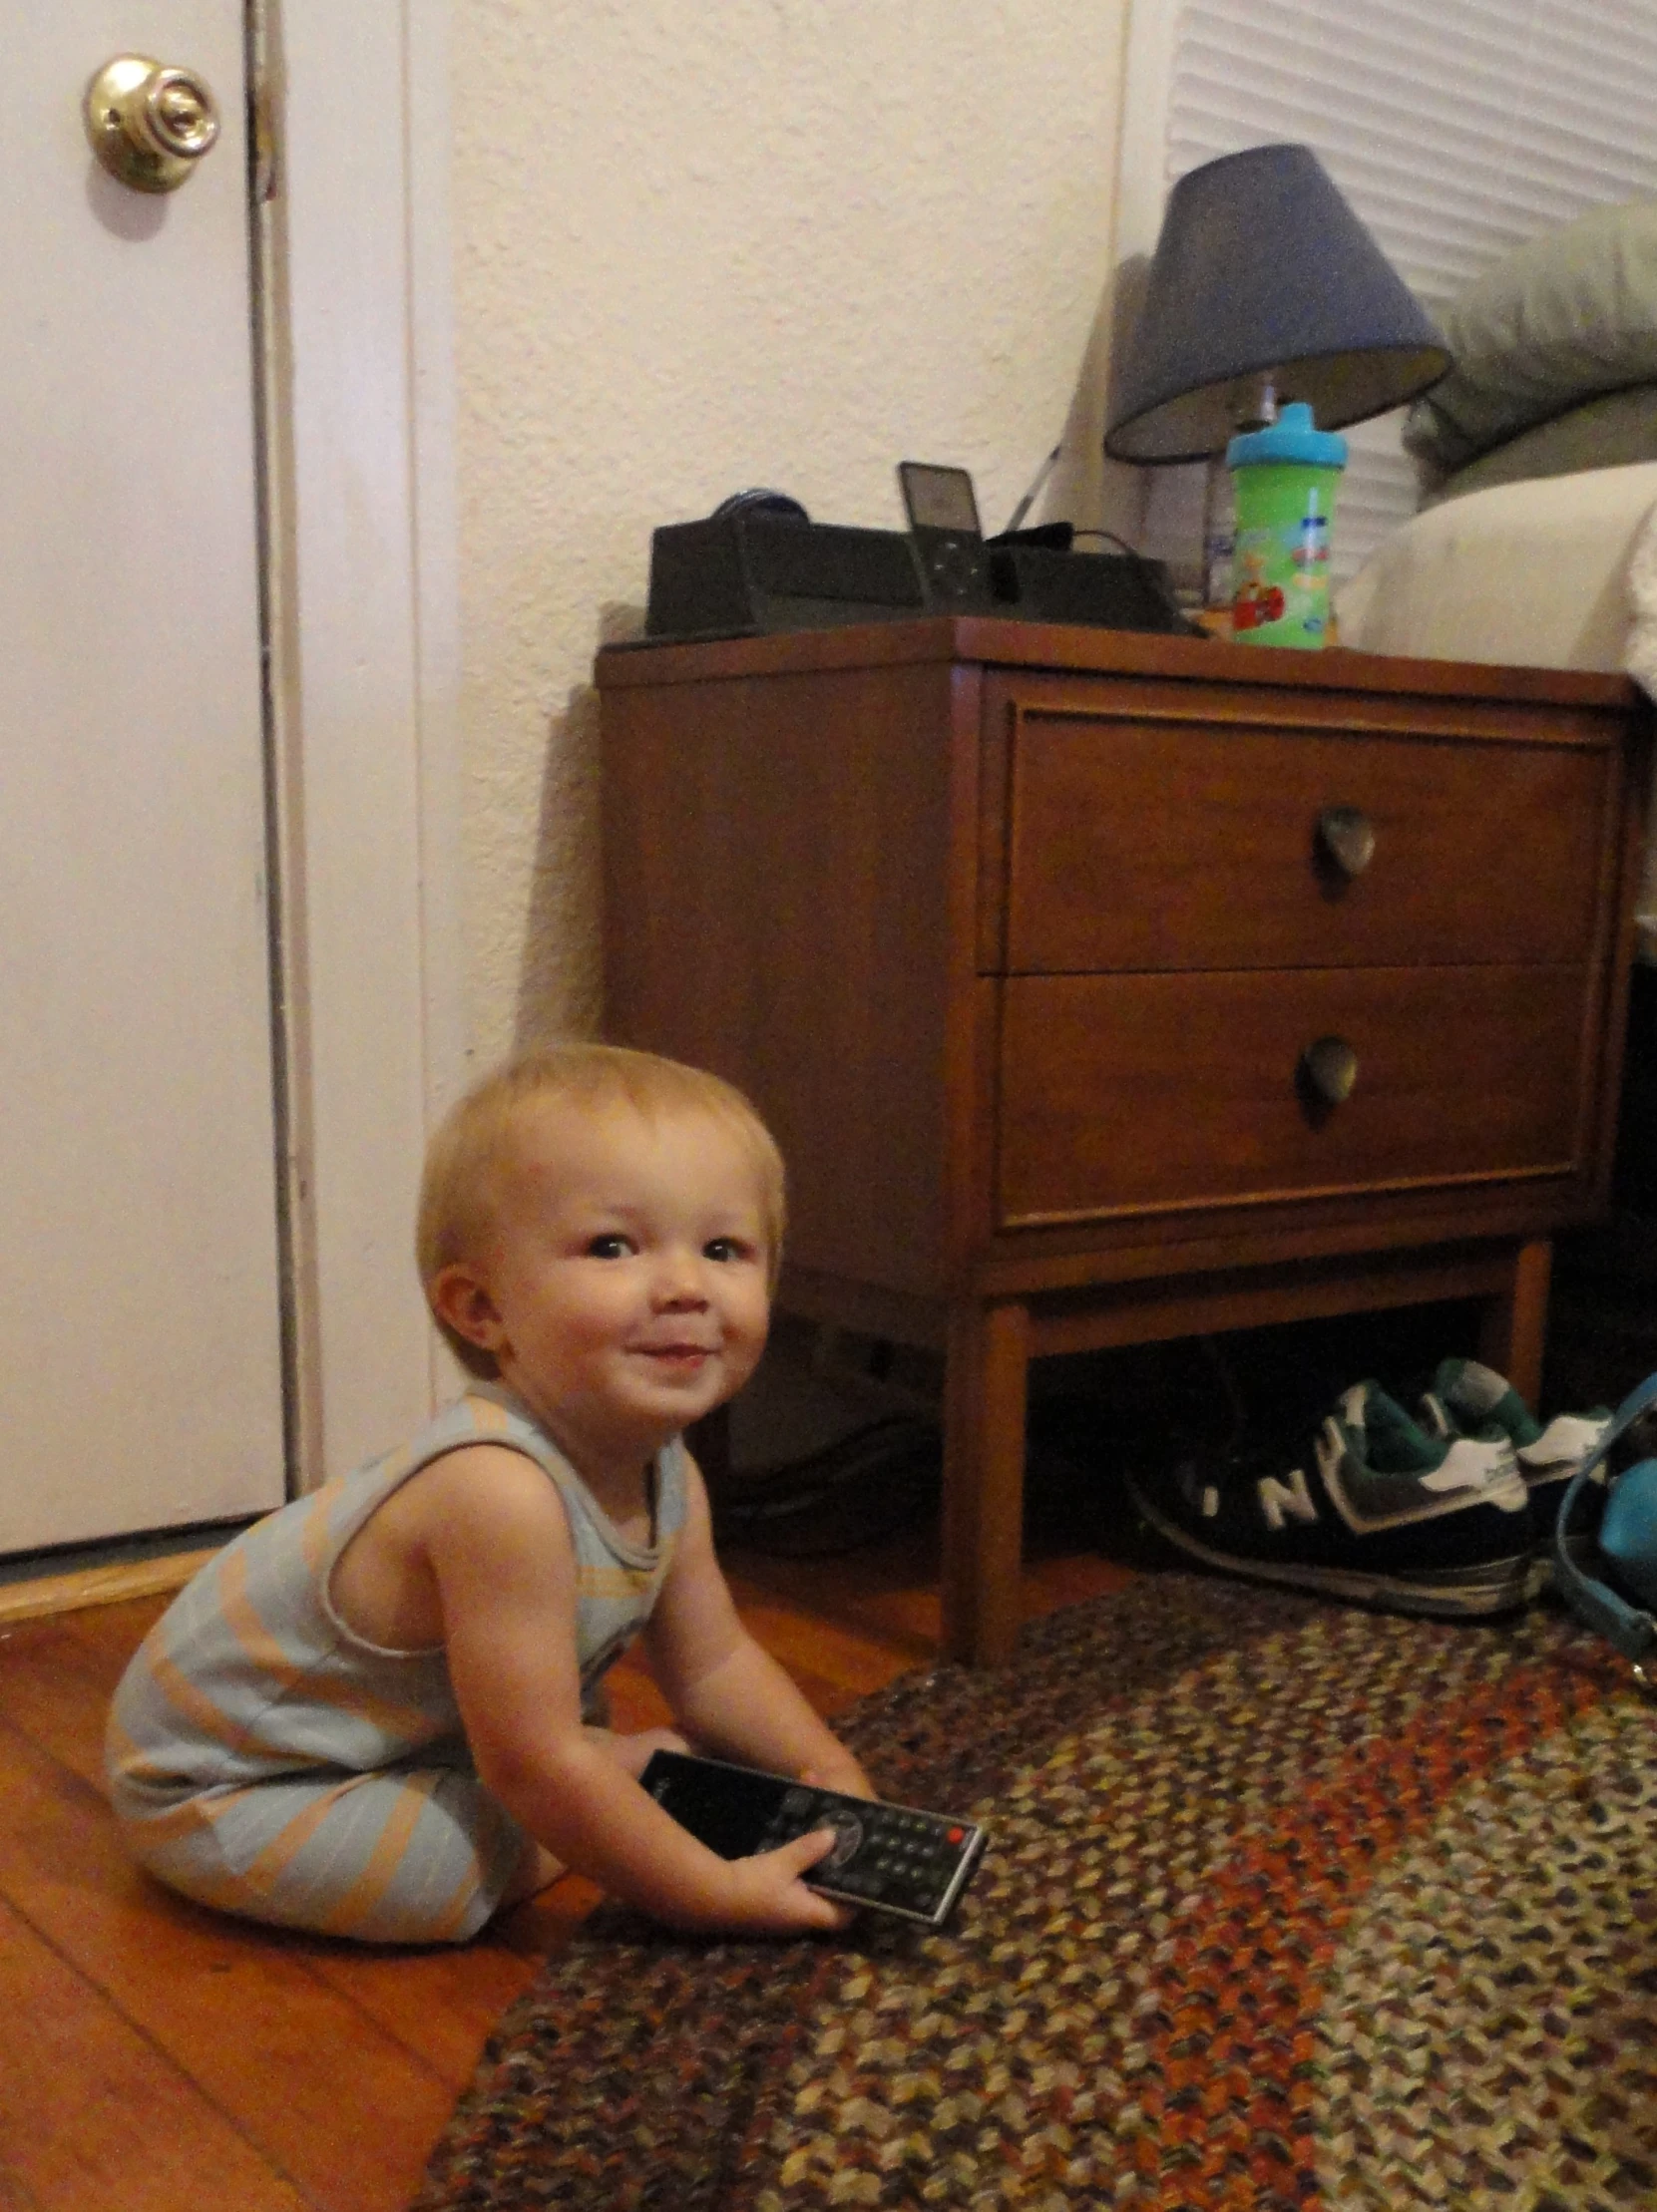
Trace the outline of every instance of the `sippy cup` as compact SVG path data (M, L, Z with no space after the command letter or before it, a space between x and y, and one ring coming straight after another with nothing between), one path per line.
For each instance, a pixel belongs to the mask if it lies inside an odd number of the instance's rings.
M1233 438L1226 451L1235 497L1234 576L1231 635L1240 642L1316 648L1325 644L1329 625L1329 556L1336 492L1348 452L1344 438L1317 430L1307 403L1286 403L1274 424Z

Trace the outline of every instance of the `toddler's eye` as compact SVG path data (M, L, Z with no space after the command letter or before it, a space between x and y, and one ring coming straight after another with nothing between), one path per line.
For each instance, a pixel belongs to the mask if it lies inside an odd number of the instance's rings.
M618 1233L609 1233L592 1238L587 1247L588 1256L603 1260L611 1260L624 1258L629 1250L628 1239Z
M734 1238L716 1238L708 1242L703 1248L704 1256L712 1261L724 1263L739 1261L750 1257L750 1248L741 1241Z

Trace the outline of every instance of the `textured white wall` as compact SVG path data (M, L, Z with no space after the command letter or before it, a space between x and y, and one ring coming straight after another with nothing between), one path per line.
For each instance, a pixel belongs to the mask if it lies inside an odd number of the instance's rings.
M596 710L588 684L600 637L641 617L651 527L703 515L730 490L761 483L787 488L821 521L898 527L894 464L904 456L969 466L989 528L997 528L1071 418L1079 479L1057 486L1044 511L1094 521L1099 417L1097 320L1108 266L1126 0L456 0L454 177L466 805L465 888L472 1044L480 1060L599 1019Z

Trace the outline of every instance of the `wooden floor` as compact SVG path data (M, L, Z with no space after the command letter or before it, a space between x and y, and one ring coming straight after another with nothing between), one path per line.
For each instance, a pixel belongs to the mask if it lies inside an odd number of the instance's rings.
M130 1654L166 1601L152 1598L0 1626L0 2212L402 2212L491 2026L593 1904L597 1893L571 1877L459 1952L386 1954L239 1925L169 1897L124 1859L100 1787L101 1740L106 1703ZM833 1562L786 1563L726 1554L732 1583L750 1625L826 1715L934 1656L938 1619L933 1542L925 1533ZM1033 1616L1122 1583L1128 1570L1062 1539L1039 1546L1027 1571L1027 1612ZM660 1716L651 1684L624 1661L612 1678L619 1725L643 1725Z

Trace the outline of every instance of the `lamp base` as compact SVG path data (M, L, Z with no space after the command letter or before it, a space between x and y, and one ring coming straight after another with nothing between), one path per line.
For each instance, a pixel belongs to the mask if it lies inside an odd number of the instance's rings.
M1234 488L1223 452L1210 456L1206 464L1203 507L1201 574L1203 606L1209 609L1229 608L1234 594L1235 509Z

